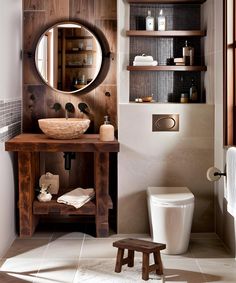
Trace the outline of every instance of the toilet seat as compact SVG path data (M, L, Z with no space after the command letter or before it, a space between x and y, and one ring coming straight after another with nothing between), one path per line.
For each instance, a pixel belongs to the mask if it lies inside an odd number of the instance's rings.
M194 202L194 196L192 192L186 187L158 187L158 191L156 187L148 187L148 188L147 192L148 196L152 202L160 205L169 206L183 205L190 204Z

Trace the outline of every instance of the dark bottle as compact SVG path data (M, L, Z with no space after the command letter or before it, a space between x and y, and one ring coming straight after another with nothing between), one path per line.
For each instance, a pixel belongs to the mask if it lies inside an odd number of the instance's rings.
M189 96L190 100L190 102L194 103L198 102L198 94L196 84L193 78L192 80L190 90Z

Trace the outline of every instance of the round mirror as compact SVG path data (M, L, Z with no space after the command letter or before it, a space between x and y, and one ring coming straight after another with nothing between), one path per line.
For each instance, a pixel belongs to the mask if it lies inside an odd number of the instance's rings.
M44 82L55 90L70 93L78 92L88 87L97 77L101 68L102 62L102 49L95 35L85 27L77 23L64 22L55 25L46 31L40 38L37 45L35 55L35 62L37 70Z

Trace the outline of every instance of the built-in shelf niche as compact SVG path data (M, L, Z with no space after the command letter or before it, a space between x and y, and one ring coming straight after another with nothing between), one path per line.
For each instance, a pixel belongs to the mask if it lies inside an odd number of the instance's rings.
M179 102L181 93L189 92L192 79L196 82L199 94L199 102L205 102L205 95L203 87L204 73L207 69L204 63L204 59L202 47L202 40L207 34L206 30L201 30L201 4L206 1L137 1L127 0L130 4L130 29L125 32L130 41L130 59L126 70L130 71L130 102L134 101L137 97L149 96L153 94L154 100L158 102ZM173 57L178 58L182 57L182 49L187 39L189 44L194 47L195 54L193 66L179 66L167 65L167 58ZM167 29L164 31L153 30L155 31L145 31L145 18L149 9L156 20L160 10L163 9L167 24ZM133 66L133 62L136 55L142 55L140 54L152 55L154 59L158 61L158 66Z

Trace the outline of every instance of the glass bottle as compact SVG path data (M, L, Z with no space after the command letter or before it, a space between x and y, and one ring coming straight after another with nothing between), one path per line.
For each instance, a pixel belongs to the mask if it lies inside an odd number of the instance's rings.
M193 78L192 80L190 90L189 97L190 95L190 102L194 103L198 102L198 94L196 84Z
M165 31L166 29L166 19L164 15L163 17L163 11L161 8L158 18L158 30L161 31Z
M190 65L190 51L191 47L188 45L188 41L186 39L185 44L185 46L183 48L183 57L185 65L188 66Z
M152 11L148 10L148 16L146 18L146 30L150 31L154 31L154 17L151 16L151 12Z
M114 127L110 124L109 117L110 116L104 116L104 124L100 126L99 135L99 139L102 141L113 141L114 139Z

